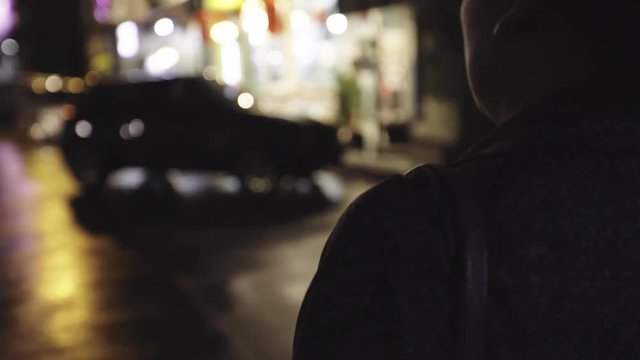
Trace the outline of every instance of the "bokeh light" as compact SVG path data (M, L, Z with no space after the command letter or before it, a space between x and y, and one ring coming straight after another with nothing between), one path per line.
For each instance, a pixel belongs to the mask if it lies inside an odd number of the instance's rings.
M175 26L174 22L171 19L167 18L162 18L155 22L154 27L154 32L159 36L163 37L171 35L174 32Z
M45 88L48 92L55 93L59 92L63 89L64 83L62 77L59 76L54 74L46 78L45 83Z
M5 39L0 45L0 51L5 55L10 56L14 56L18 54L20 48L18 43L16 40L9 38L10 39Z
M124 58L131 58L137 55L140 48L139 31L138 27L135 22L130 21L119 24L116 29L117 45L117 50L119 55Z
M244 109L248 109L252 108L255 104L255 100L254 96L249 93L245 92L238 96L238 100L237 101L239 106Z
M333 14L328 17L326 21L327 28L330 33L334 35L341 35L345 33L348 29L348 18L344 14L336 13L338 14Z

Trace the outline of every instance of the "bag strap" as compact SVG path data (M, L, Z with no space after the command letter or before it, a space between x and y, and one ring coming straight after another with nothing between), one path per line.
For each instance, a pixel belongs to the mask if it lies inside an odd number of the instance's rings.
M487 344L488 280L487 245L485 236L486 226L483 216L478 208L469 184L464 181L463 177L455 175L452 169L443 166L429 165L427 168L435 182L442 189L444 200L449 202L450 223L453 228L450 231L453 246L454 266L461 278L458 294L458 307L459 311L456 337L457 343L456 359L465 360L480 360L486 358L487 350Z

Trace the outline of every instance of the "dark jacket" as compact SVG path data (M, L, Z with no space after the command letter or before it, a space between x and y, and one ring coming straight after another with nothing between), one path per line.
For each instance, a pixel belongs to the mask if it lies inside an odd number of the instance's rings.
M518 353L529 359L634 359L640 357L640 111L593 105L585 106L547 105L528 111L509 121L472 150L463 160L451 165L452 172L466 179L487 219L489 259L489 346L491 359L507 358L504 353ZM316 276L308 292L299 317L294 349L294 360L451 359L454 303L451 284L459 280L453 275L449 245L444 237L446 214L435 202L434 185L426 177L411 174L390 179L366 193L353 203L340 220L327 244Z

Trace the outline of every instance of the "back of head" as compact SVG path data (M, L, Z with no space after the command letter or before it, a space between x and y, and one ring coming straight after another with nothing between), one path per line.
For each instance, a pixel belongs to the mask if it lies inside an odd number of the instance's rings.
M469 78L474 95L481 110L496 122L503 122L530 105L552 95L574 91L578 96L585 95L575 89L589 89L595 97L611 99L635 98L640 91L636 90L640 75L640 52L635 49L640 30L636 25L636 19L640 13L640 1L636 0L464 0L462 14Z

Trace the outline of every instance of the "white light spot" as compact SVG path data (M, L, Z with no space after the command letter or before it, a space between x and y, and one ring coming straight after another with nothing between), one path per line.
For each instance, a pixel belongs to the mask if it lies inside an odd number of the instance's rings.
M211 81L215 81L217 78L217 72L215 67L211 65L210 65L206 67L205 67L202 73L202 75L206 80Z
M180 54L178 50L172 47L162 47L148 57L145 61L144 65L145 69L150 75L155 76L163 75L164 74L173 67L179 63L180 59Z
M266 32L253 32L248 34L248 39L250 44L254 46L258 46L264 44L268 39L268 35L269 33L265 31Z
M63 80L59 75L50 75L45 81L45 89L51 93L55 93L61 91L64 85Z
M124 140L131 140L132 138L132 137L129 131L129 124L123 124L120 128L119 133L120 137Z
M272 50L268 53L267 58L268 64L275 67L281 66L284 62L284 55L282 51L276 50Z
M212 40L220 44L225 44L234 42L239 38L240 32L238 26L234 23L230 21L221 21L211 27L210 34Z
M1 49L2 53L8 56L14 56L18 54L20 48L18 43L16 40L12 39L7 39L2 42L0 46L0 51Z
M255 105L255 101L254 96L249 93L246 92L239 95L237 101L239 106L244 109L249 109L253 107Z
M128 168L124 168L116 171L109 175L107 179L107 186L110 188L124 190L135 190L141 188L148 179L148 175L147 171L143 168L133 167Z
M135 119L130 122L128 131L129 131L130 136L133 138L137 138L142 137L145 131L145 126L144 122L140 119Z
M269 25L269 19L268 14L263 4L262 0L245 0L241 10L241 20L242 28L247 34L265 33L268 31Z
M243 78L241 49L239 44L235 41L225 43L221 46L222 70L222 79L223 83L233 86L237 86L241 83Z
M345 33L348 29L348 18L343 14L338 13L329 16L326 21L327 28L330 33L334 35L341 35Z
M312 174L312 178L315 183L326 198L333 203L337 203L343 200L346 194L344 182L336 175L332 173L322 170L318 170Z
M293 30L296 31L306 30L311 24L311 19L309 15L305 11L301 10L293 10L290 16L290 25Z
M89 122L85 120L81 120L76 123L75 127L75 131L77 135L81 138L85 139L90 137L91 136L93 132L93 128L90 122Z
M242 184L241 180L237 177L232 175L222 175L213 179L212 184L213 188L219 192L230 194L235 194L239 193L242 189Z
M117 50L119 55L124 58L131 58L137 55L140 48L139 31L138 27L135 23L131 21L126 21L117 26L116 30L117 46Z
M157 21L154 25L154 31L158 36L165 37L170 35L174 32L175 26L174 22L171 19L167 18L162 18Z
M179 194L187 196L192 196L200 194L207 190L207 177L201 173L195 172L186 172L176 169L172 169L167 172L167 178L173 189Z

